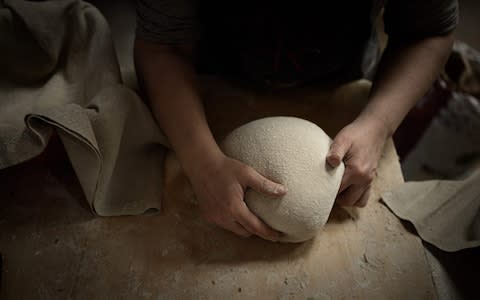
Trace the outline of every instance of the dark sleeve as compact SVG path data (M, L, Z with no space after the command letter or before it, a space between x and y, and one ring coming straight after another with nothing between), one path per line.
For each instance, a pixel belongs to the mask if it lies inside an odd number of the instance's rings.
M144 40L165 44L180 44L193 43L197 38L197 32L195 24L195 0L137 0L136 15L137 15L136 24L136 36Z
M455 29L458 23L458 0L387 0L384 13L385 32L392 38L398 40L415 39L448 34Z

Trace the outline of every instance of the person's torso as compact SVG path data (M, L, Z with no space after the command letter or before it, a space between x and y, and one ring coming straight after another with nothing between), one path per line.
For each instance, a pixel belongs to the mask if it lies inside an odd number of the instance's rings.
M278 86L318 80L330 81L359 71L366 44L371 36L375 11L375 0L343 1L301 1L285 3L278 1L236 1L200 0L198 9L199 13L199 23L201 30L200 52L209 57L208 61L213 64L218 64L226 72L236 76L242 76L260 84Z

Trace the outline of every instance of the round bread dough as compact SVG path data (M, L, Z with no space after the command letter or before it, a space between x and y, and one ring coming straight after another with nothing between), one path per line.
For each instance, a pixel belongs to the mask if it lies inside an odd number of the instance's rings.
M343 163L336 168L331 168L326 162L326 156L329 150L331 140L322 129L313 123L302 119L291 117L271 117L253 121L236 129L227 136L221 145L225 154L252 167L261 174L273 181L283 184L288 188L288 192L285 196L276 199L265 196L251 189L246 190L245 201L251 211L259 217L272 228L283 233L280 242L300 242L313 238L326 222L333 206L344 171Z

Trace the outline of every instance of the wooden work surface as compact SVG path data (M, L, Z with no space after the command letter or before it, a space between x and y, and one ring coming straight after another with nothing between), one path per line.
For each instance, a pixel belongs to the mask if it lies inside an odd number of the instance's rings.
M380 193L404 182L393 143L389 140L382 157L368 207L361 209L344 209L336 206L325 228L314 240L300 244L286 244L274 243L255 238L244 239L207 224L202 220L192 199L192 193L173 155L167 156L164 194L162 213L158 216L94 218L85 207L82 192L64 155L58 154L55 161L36 160L0 173L0 249L4 259L0 299L304 299L430 299L436 296L420 239L407 231L379 200ZM248 121L270 115L294 115L314 121L332 136L343 126L353 119L365 102L370 85L362 80L328 92L310 89L273 94L257 94L219 84L208 84L204 92L207 114L215 134L219 139L234 128Z

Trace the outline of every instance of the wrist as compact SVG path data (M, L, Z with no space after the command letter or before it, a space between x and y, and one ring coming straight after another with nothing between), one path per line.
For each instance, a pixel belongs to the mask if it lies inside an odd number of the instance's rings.
M394 130L392 125L387 119L383 117L378 114L364 112L358 116L354 123L359 124L359 126L371 132L374 132L381 137L385 139L390 138L393 134Z
M205 170L215 166L219 164L225 156L216 143L213 139L205 141L200 141L197 143L194 142L184 147L184 151L178 152L179 159L183 169L188 177L195 176L205 172Z

